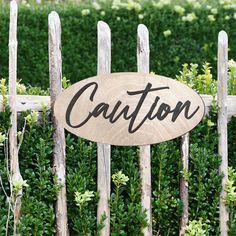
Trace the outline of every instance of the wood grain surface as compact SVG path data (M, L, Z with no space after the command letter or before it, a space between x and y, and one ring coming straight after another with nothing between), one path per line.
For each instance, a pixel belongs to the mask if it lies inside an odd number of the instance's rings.
M143 211L146 211L147 219L148 226L142 229L144 236L152 236L152 206L151 201L152 197L151 184L151 149L150 145L141 145L139 152L139 167L141 183L141 200ZM139 73L144 73L149 74L150 49L149 48L149 32L146 26L140 23L137 29L137 68Z
M219 168L219 175L223 175L222 182L222 189L220 195L220 203L219 207L220 219L220 236L228 236L228 226L229 214L227 210L227 206L225 204L225 198L226 196L225 187L228 180L228 142L227 135L228 137L227 130L227 88L228 66L228 37L225 31L220 31L218 38L218 95L217 99L218 111L218 121L217 123L219 139L218 142L218 151L222 161Z
M55 114L64 127L69 131L81 137L95 142L126 146L132 146L158 143L178 137L186 133L196 126L201 120L204 114L204 105L203 101L199 95L184 84L166 77L154 75L135 73L115 73L113 74L103 75L90 78L79 82L73 85L62 93L55 102ZM144 91L148 91L144 97Z
M67 213L67 208L66 185L66 156L65 151L66 147L65 140L64 128L56 118L52 112L51 117L54 128L53 141L54 145L53 150L53 170L55 177L56 175L57 182L60 187L57 193L57 197L55 205L56 221L56 236L65 236L69 235ZM56 99L62 91L62 69L61 46L61 25L59 15L53 10L48 17L48 29L49 61L50 87L51 107L53 107Z
M102 223L104 226L100 232L101 236L110 236L110 207L109 205L111 189L111 146L108 144L97 143L97 190L99 193L99 199L97 209L97 223L98 225ZM99 21L97 25L97 74L100 75L109 74L111 70L111 31L109 27L105 22ZM103 220L104 215L106 217L104 221Z

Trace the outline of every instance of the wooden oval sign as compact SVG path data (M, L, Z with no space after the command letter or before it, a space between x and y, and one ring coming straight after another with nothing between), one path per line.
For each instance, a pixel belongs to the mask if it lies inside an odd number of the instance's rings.
M175 80L161 76L148 74L130 73L116 73L100 76L92 77L76 83L62 92L55 102L54 111L57 118L67 130L76 135L89 140L101 143L116 145L132 146L159 143L164 141L173 139L184 134L194 128L201 120L204 114L204 103L200 96L194 91L185 85Z

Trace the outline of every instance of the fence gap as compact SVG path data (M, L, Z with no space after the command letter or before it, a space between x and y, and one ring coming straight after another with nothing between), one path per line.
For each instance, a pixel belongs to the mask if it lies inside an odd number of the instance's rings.
M105 213L107 219L103 222L105 226L101 231L102 236L110 236L110 211L109 204L111 188L111 169L110 164L111 160L111 145L98 143L97 146L97 189L99 193L100 198L99 199L97 211L97 224L100 224ZM98 36L97 43L97 58L98 56L97 73L98 75L107 74L111 72L111 34L109 26L103 21L99 21L97 25L97 38Z
M227 87L228 65L228 37L225 31L220 31L218 38L218 93L217 97L218 111L218 134L219 138L218 143L218 151L222 161L219 168L219 174L223 174L222 185L222 189L220 195L220 228L221 236L226 236L228 228L227 223L229 216L226 206L224 203L224 198L226 197L225 186L228 179L228 154L227 131Z
M57 198L55 206L56 218L56 235L60 236L64 236L69 235L67 221L68 223L67 216L66 191L66 182L65 171L66 165L65 161L66 157L65 152L65 138L64 129L59 123L57 119L54 115L53 108L55 101L62 91L62 69L61 46L61 25L59 15L55 12L51 12L48 17L49 41L49 63L50 85L50 91L52 114L52 120L54 128L53 140L54 144L53 153L53 169L54 173L57 178L58 183L61 187L57 195Z
M181 200L183 203L183 208L180 223L180 229L179 234L180 236L184 236L185 234L185 229L187 225L188 221L188 208L189 204L188 195L188 180L186 179L184 174L183 173L180 179L180 196ZM182 167L182 171L187 173L189 169L189 133L187 133L181 137L181 155Z
M18 154L17 137L17 118L16 101L17 91L16 93L17 75L17 43L18 45L17 38L17 22L18 8L17 4L15 0L10 2L10 16L9 39L9 104L11 112L10 120L11 122L11 127L9 131L9 143L10 165L10 176L11 196L13 196L14 208L14 223L13 230L14 236L17 235L17 226L20 216L21 204L22 188L17 193L13 193L13 187L14 183L20 182L22 181L22 177L20 173Z
M151 199L151 150L150 145L143 145L145 146L140 146L139 161L140 172L141 184L141 201L143 209L143 210L147 209L147 215L148 227L144 228L143 232L145 236L149 236L152 235L152 222ZM138 72L143 73L149 74L149 34L148 30L146 26L142 24L141 23L138 27L137 34L137 58Z

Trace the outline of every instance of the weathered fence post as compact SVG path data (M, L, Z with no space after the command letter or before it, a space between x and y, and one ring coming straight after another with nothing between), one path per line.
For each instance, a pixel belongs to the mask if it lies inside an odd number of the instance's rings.
M219 134L218 148L219 154L221 158L221 162L219 170L219 174L223 174L222 185L222 189L220 195L220 226L221 236L226 236L228 228L227 224L229 217L224 200L226 195L225 188L226 183L228 179L228 155L227 132L227 86L228 64L228 37L225 31L221 31L218 36L218 95L217 99L218 107L218 136Z
M61 29L60 18L56 12L51 12L48 17L49 37L49 62L50 84L50 92L52 112L52 118L53 124L55 129L53 137L54 144L53 155L53 163L54 173L57 178L58 183L61 187L58 193L55 207L56 215L56 234L59 236L64 236L68 235L67 215L66 194L66 185L65 168L66 164L65 149L65 138L64 129L59 123L56 117L54 116L53 107L56 99L62 91L62 70L61 47Z
M17 235L17 225L19 221L20 215L21 204L22 188L16 193L13 194L13 187L14 183L23 181L20 172L18 155L17 136L17 121L16 98L16 94L17 72L17 17L18 9L17 4L15 0L10 2L10 17L9 40L9 104L11 111L11 118L10 116L11 123L11 127L9 133L9 147L10 161L11 195L14 196L14 235Z
M105 214L106 215L106 219L104 223L105 227L101 231L101 236L110 236L110 212L109 203L110 195L111 175L110 160L111 150L111 146L107 144L99 144L98 142L97 147L97 189L99 193L100 198L99 199L97 211L97 224L101 223L102 216ZM105 22L99 21L97 25L98 47L98 55L97 74L99 75L106 74L110 73L111 69L111 34L109 26Z
M185 229L187 225L188 221L188 204L189 206L188 197L188 180L186 180L184 175L182 174L180 181L180 197L183 203L183 207L182 214L180 222L180 227L179 236L183 236L185 233ZM181 154L182 168L183 172L188 172L189 154L189 133L187 133L181 137Z
M143 210L147 209L147 213L148 227L144 228L143 232L145 236L149 236L152 235L152 222L151 199L151 162L150 145L146 145L144 146L140 146L140 151L139 164L140 168L141 186L141 199ZM138 72L143 73L149 74L149 34L148 30L145 25L141 24L138 27L138 31L137 40L138 38L137 47L137 56Z

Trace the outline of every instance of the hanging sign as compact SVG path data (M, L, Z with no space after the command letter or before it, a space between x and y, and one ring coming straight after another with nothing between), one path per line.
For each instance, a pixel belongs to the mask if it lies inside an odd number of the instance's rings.
M101 143L105 143L115 145L131 146L153 144L173 139L186 133L195 127L201 120L204 114L204 104L202 99L196 92L185 85L175 80L165 77L156 75L135 73L115 73L105 75L92 77L74 84L62 92L55 102L54 113L58 120L64 128L76 135L89 140Z

